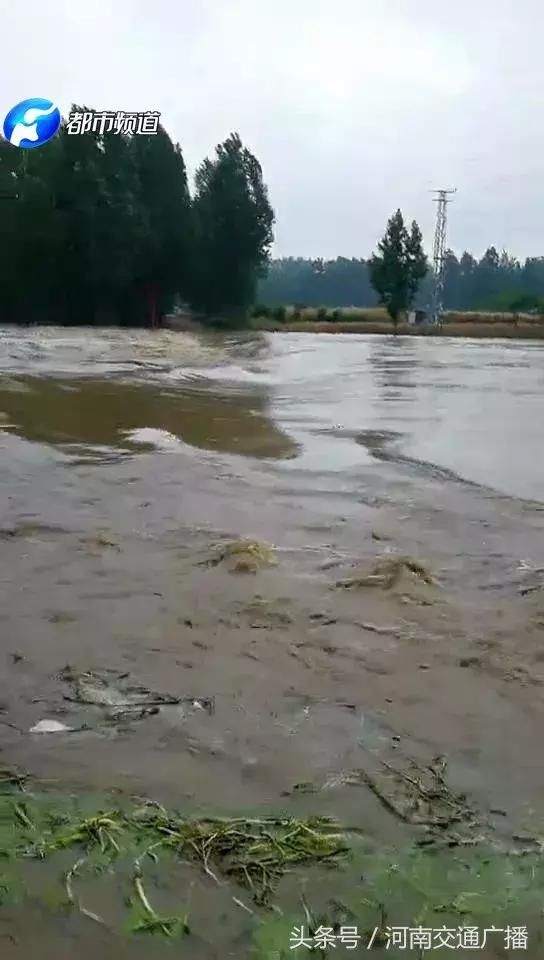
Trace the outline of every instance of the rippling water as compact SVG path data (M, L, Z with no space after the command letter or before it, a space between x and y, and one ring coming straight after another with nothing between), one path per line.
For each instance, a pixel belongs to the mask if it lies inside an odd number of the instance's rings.
M0 328L0 618L4 642L0 691L2 759L55 782L126 791L203 809L256 810L261 804L300 814L306 801L290 787L365 767L373 750L384 749L396 761L446 756L453 786L517 824L541 806L544 774L533 748L543 720L544 457L540 440L544 355L541 343L298 334L194 335L169 331ZM217 697L217 712L138 720L127 728L86 727L59 680L66 663L86 670L113 669L151 689L194 698ZM393 823L370 792L341 786L309 796L312 807L390 838ZM404 581L393 589L346 589L355 572L391 554L418 559L432 572L432 584ZM233 576L217 559L217 540L249 536L273 542L278 564L253 576ZM238 956L241 940L219 952L224 912L202 897L202 919L194 928L210 937L195 957ZM69 721L74 709L74 733L43 738L28 732L52 710ZM102 949L91 929L77 944L79 956L125 957L113 940ZM32 958L43 927L29 928L26 908L20 924ZM66 928L54 926L48 956L61 956ZM159 946L145 942L146 957L158 956Z
M544 456L540 441L544 351L539 343L303 334L191 334L184 332L105 329L0 328L0 478L5 512L36 510L49 521L78 524L82 498L103 503L129 531L135 520L127 499L118 503L110 487L123 483L120 464L133 465L130 476L161 490L145 513L147 526L161 536L180 512L180 478L185 477L182 514L197 523L221 527L228 515L233 528L302 546L309 544L307 531L345 520L344 549L358 549L364 526L386 521L408 547L424 535L423 550L462 570L466 582L486 584L513 577L517 563L544 564L540 503L544 500ZM94 472L80 473L86 463Z
M507 495L540 501L544 498L544 452L540 441L544 380L544 351L540 343L300 334L197 337L175 332L4 328L0 330L1 412L6 430L43 442L132 449L139 444L174 449L177 439L186 444L262 457L290 458L289 470L350 472L377 458L396 460L414 469L442 471Z

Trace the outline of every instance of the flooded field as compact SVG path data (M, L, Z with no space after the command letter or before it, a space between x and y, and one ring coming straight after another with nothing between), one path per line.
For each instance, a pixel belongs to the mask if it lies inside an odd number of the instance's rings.
M45 790L86 797L147 798L191 816L330 816L377 844L400 849L441 826L453 848L478 838L519 860L542 848L544 774L538 744L544 716L544 455L541 439L544 350L538 343L296 334L201 336L171 332L0 328L0 742L2 767L26 772ZM305 956L289 950L288 918L305 923L298 876L288 876L274 913L280 932L270 933L250 895L185 865L180 879L156 881L170 911L191 892L191 933L173 952L193 958ZM0 911L1 956L17 958L44 957L160 957L172 954L160 937L128 940L117 932L111 892L93 889L87 901L107 922L46 909L37 895ZM316 877L314 895L320 910L332 899L348 901L355 917L364 898L358 854L351 870ZM528 957L542 956L542 907L526 915L512 894L507 922L530 925ZM413 900L413 893L393 902L386 924L431 924ZM483 957L511 956L489 941ZM388 956L425 955L390 949ZM454 927L471 913L459 909Z

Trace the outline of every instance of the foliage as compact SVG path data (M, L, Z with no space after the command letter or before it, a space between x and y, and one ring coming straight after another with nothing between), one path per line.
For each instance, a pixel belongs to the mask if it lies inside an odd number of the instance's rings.
M207 315L216 318L221 315L230 322L240 324L245 318L255 298L257 278L267 265L272 241L274 216L263 180L261 166L252 153L244 147L238 134L234 133L223 143L217 146L215 158L205 160L198 169L195 180L196 193L193 205L194 237L190 292L191 302Z
M269 205L259 163L235 134L217 148L215 161L206 160L197 173L195 199L191 201L182 151L161 126L156 135L85 134L73 136L62 125L58 135L38 150L25 152L0 139L0 191L3 203L0 230L0 255L3 267L2 321L21 322L156 324L178 299L215 314L243 312L253 302L257 276L265 265L272 236L273 213ZM90 109L73 105L75 111Z
M186 292L189 278L189 256L191 240L191 207L184 161L179 144L174 145L163 128L159 127L158 135L148 137L136 136L131 139L130 145L133 161L138 173L136 200L141 213L141 231L139 247L134 265L134 282L151 308L163 313L171 306L173 294ZM112 141L117 141L118 137L112 136Z
M497 256L495 248L490 248L479 261L466 251L459 258L450 250L446 251L444 302L446 309L459 311L472 310L484 310L513 311L512 301L518 296L536 297L535 310L544 299L544 258L529 258L522 264L505 252ZM321 305L343 308L356 306L373 307L379 302L370 281L369 261L362 259L348 259L341 257L323 262L319 275L315 271L313 261L301 258L287 258L272 260L267 276L259 282L258 296L266 305L294 304L301 310L306 305L317 308ZM415 307L426 309L431 301L433 274L430 269L422 281L414 303ZM525 312L525 305L518 312Z
M505 311L512 314L516 324L518 320L519 314L544 314L544 296L539 296L529 292L521 290L506 290L490 298L486 306L496 311Z
M299 316L306 307L324 307L348 306L357 304L372 306L377 304L377 297L370 283L367 262L362 259L349 259L340 257L334 260L321 261L320 271L316 270L314 262L304 258L286 258L273 260L266 276L259 281L258 296L261 301L270 305L285 304L294 304Z
M427 271L427 261L423 250L421 233L415 221L412 223L410 232L406 229L400 208L388 221L386 233L378 245L378 254L372 255L369 265L371 282L396 327L401 314L412 306L420 283Z
M215 320L243 323L256 296L265 306L251 309L252 316L265 317L270 307L295 306L288 319L310 320L307 308L375 307L379 300L371 281L376 258L282 258L268 262L274 218L258 161L234 133L198 168L193 201L190 195L182 152L162 127L156 136L87 133L70 137L62 125L58 135L38 150L19 150L0 138L0 253L3 267L2 322L110 323L148 324L157 320L177 302L189 303ZM466 251L459 258L449 249L446 254L444 304L447 310L507 310L515 315L544 309L544 257L531 257L522 262L491 245L479 260ZM420 280L413 304L417 307L429 307L434 276L430 270ZM420 255L419 240L413 229L403 240L413 273ZM322 319L350 321L354 315L321 313ZM410 283L400 299L413 296ZM73 106L79 112L90 108Z
M336 822L328 817L297 818L288 816L238 817L186 817L155 804L98 809L88 804L86 809L73 798L8 792L0 795L0 853L6 863L18 863L34 859L44 862L54 856L71 852L76 858L65 876L66 901L82 910L81 903L74 895L74 878L83 872L117 868L131 876L137 899L133 905L141 908L132 931L160 932L170 937L175 927L187 930L187 917L161 917L151 905L144 886L143 864L175 861L195 864L216 884L221 884L220 877L230 880L248 891L257 906L268 906L281 878L294 868L314 865L333 866L344 860L349 851L347 839Z

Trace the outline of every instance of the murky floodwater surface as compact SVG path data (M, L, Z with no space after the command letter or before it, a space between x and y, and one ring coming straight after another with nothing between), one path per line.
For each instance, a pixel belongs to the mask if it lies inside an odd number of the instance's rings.
M357 442L373 456L410 459L515 497L544 501L544 456L539 439L539 423L544 382L544 349L534 343L294 334L203 338L171 332L2 329L0 333L0 414L5 429L30 440L60 445L78 444L128 449L147 440L151 446L175 445L175 439L196 447L260 457L299 457L293 468L344 470L370 461Z
M148 331L0 328L0 737L4 760L81 791L119 789L193 810L236 811L259 808L327 812L380 836L404 830L352 773L381 757L404 766L446 756L452 787L467 794L480 811L501 807L504 832L525 828L539 815L544 775L535 747L544 719L544 451L540 441L544 380L544 350L539 343L296 334L214 335ZM86 676L117 676L158 693L158 709L109 717L102 702L78 704L66 696L67 667ZM245 536L273 544L275 564L268 568L226 566L217 545ZM73 732L41 735L28 732L44 719L57 719ZM194 954L209 959L217 953L205 937ZM401 557L410 561L390 578L382 574ZM97 945L72 933L79 952ZM161 698L179 698L180 706L163 710ZM100 943L103 957L117 956L115 946ZM57 957L59 940L54 926L49 949ZM313 792L294 790L301 783L313 785Z

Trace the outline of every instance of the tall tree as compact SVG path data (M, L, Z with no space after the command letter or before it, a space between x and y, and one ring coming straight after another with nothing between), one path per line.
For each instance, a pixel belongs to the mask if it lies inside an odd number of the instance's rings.
M40 155L50 147L58 151L57 161L49 173L44 173L44 179L52 193L54 205L59 221L59 254L61 259L55 271L59 287L55 305L57 322L80 324L95 324L98 306L102 300L100 280L103 272L104 254L98 227L108 206L107 186L104 177L102 144L99 137L90 132L80 135L70 135L63 126L57 137L38 151ZM73 105L72 111L89 111L88 107Z
M232 322L240 322L247 313L247 309L254 301L258 278L263 272L268 262L273 233L274 214L269 202L260 164L250 151L244 147L238 134L234 133L226 140L217 146L214 160L206 159L198 169L195 180L195 195L193 207L194 229L194 241L192 265L192 303L214 318L222 317Z
M478 263L472 255L464 250L459 262L460 272L460 301L459 305L460 309L467 309L473 307L477 281Z
M444 264L444 288L443 293L444 305L447 305L451 309L459 309L461 291L460 288L460 277L461 273L459 261L452 250L448 249L445 253Z
M386 233L378 245L378 254L373 255L369 264L371 281L394 324L396 330L401 313L406 311L414 303L418 288L427 271L427 261L423 249L421 232L416 222L412 222L410 232L406 229L400 208L388 221Z
M36 151L19 150L2 141L0 145L0 187L14 185L18 200L4 202L0 236L0 252L9 277L3 293L4 308L9 317L65 323L88 323L119 322L129 324L153 322L171 305L174 296L186 288L191 210L185 168L180 148L173 145L163 128L154 136L86 133L70 136L63 125L57 137ZM73 106L73 111L83 112L89 108Z
M185 165L179 144L174 145L163 127L159 127L157 135L133 136L130 142L137 180L136 195L139 213L133 283L140 302L145 303L149 325L155 325L163 313L170 309L175 293L185 293L188 282L191 235L191 207Z
M544 257L530 257L526 259L522 272L521 286L525 290L530 293L535 295L544 296Z
M35 151L26 151L13 146L4 140L0 140L0 188L2 192L0 224L0 261L2 265L2 316L6 321L22 322L39 321L47 318L48 308L58 295L59 245L59 218L56 210L50 175L58 163L58 145L54 141Z

